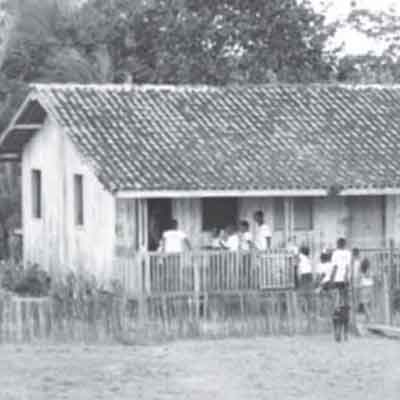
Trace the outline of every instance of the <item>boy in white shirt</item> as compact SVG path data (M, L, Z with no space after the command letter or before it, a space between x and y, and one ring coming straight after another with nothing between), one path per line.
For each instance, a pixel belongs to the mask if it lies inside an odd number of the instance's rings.
M318 283L322 288L327 289L329 288L331 278L333 269L333 265L331 261L331 255L329 251L327 250L323 250L320 257L320 262L317 266L317 279Z
M348 285L350 277L350 270L352 259L352 255L350 251L346 247L346 241L343 237L337 240L337 249L333 252L331 261L333 265L334 271L334 282L336 287L340 288L344 288Z
M352 254L346 247L346 241L343 237L337 240L337 249L333 252L332 259L333 271L332 275L334 284L334 288L339 289L337 293L335 307L333 315L333 319L334 333L336 341L340 342L343 334L344 340L348 340L350 314L349 293L348 289L350 277L350 271L352 260Z
M239 249L242 253L241 254L240 261L242 268L242 276L240 280L240 285L242 289L248 289L252 288L251 258L250 252L253 246L252 240L252 236L249 230L250 227L248 221L242 220L239 224Z
M239 235L235 232L235 228L233 225L229 225L226 229L226 239L222 241L221 242L221 247L229 251L238 251L239 249Z
M170 225L170 229L165 231L162 236L161 251L168 253L179 253L184 252L187 248L187 250L191 250L191 246L186 234L182 231L178 229L178 223L176 220L172 220Z
M312 271L312 266L311 261L309 256L311 252L307 246L301 246L299 253L298 260L298 267L299 283L301 288L306 290L311 288L313 280Z
M254 244L257 249L261 251L267 251L271 246L271 231L268 225L264 221L264 214L261 210L254 213L254 220L256 223L256 229L255 233Z
M251 250L252 246L252 238L251 234L249 230L249 223L244 220L239 222L239 249L244 252L248 252Z

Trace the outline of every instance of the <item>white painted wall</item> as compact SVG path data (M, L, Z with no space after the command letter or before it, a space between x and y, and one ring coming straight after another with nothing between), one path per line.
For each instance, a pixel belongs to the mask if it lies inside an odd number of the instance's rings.
M202 246L206 240L206 239L202 233L202 204L201 199L172 199L172 215L178 222L180 229L184 231L188 236L190 240L191 244L194 248L198 248Z
M112 272L115 232L115 198L103 188L91 169L84 161L67 135L60 130L54 121L47 119L43 129L35 135L25 147L22 159L23 221L24 245L24 257L25 263L37 263L47 270L56 273L63 271L81 269L96 276L99 282L106 281ZM84 227L75 226L73 203L73 174L83 174L84 190ZM33 219L32 212L31 169L40 169L42 173L42 219Z

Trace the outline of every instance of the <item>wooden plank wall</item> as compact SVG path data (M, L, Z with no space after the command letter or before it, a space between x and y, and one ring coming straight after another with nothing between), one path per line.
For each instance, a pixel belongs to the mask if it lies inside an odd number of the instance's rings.
M387 195L386 197L385 220L385 235L388 240L393 239L396 246L400 245L400 195Z
M105 190L88 165L84 161L66 134L60 131L54 121L47 119L44 127L26 146L23 155L22 181L23 185L23 213L24 259L25 263L31 262L36 263L54 274L71 270L78 271L82 270L89 274L95 275L98 281L107 282L112 272L112 265L115 237L115 200L111 193ZM74 218L73 183L74 174L83 174L84 208L84 226L76 226ZM40 169L42 173L42 219L34 219L32 215L31 169Z
M350 220L349 209L345 198L339 197L329 197L325 198L314 198L314 230L317 232L322 232L322 240L325 246L332 248L335 248L338 237L349 237L349 224Z
M141 199L116 199L116 224L115 228L116 234L116 245L120 247L125 247L136 251L142 248L147 250L148 235L147 206L147 200Z
M148 223L147 200L141 199L116 199L116 224L115 228L116 236L113 265L113 277L121 283L124 290L130 295L137 295L143 292L145 285L143 278L143 271L145 267L146 260L144 251L147 250L148 242Z
M203 244L202 227L202 203L201 199L195 198L190 198L186 199L182 198L183 199L172 199L172 214L173 218L177 219L178 223L180 227L188 236L191 241L193 248L199 248Z
M258 197L256 198L243 198L239 199L239 220L247 220L250 224L252 234L254 235L255 230L256 226L254 221L253 216L255 212L260 210L264 212L265 221L273 230L273 212L274 202L273 198Z
M293 230L292 235L296 236L298 243L307 237L313 237L319 245L334 248L339 237L344 237L355 243L364 232L366 243L357 244L363 247L375 244L378 248L387 238L396 237L400 240L400 196L387 199L386 210L382 208L381 201L361 197L356 200L338 196L336 197L312 198L313 206L313 219L314 225L312 231L303 231ZM194 241L197 247L201 244L205 237L201 230L202 218L201 199L173 199L173 214L178 220L181 226ZM272 243L276 246L284 243L284 232L274 230L274 198L264 198L239 198L239 220L245 219L250 223L252 234L256 228L252 217L255 211L260 210L264 212L266 223L272 228ZM362 218L362 213L366 214L369 218Z
M48 119L43 128L26 146L23 154L22 171L23 222L24 250L24 263L37 263L42 267L53 273L56 265L60 266L65 257L64 237L65 215L63 211L63 197L64 189L61 169L63 163L60 139L60 135L57 135L53 124ZM33 219L32 210L32 194L31 173L32 169L38 169L42 171L42 219Z

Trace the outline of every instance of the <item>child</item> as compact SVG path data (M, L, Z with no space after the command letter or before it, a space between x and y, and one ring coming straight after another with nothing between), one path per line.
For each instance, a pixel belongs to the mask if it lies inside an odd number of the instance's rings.
M352 263L350 277L352 285L355 286L357 283L359 279L360 268L362 260L361 256L360 255L360 251L357 247L352 250Z
M249 225L248 221L244 220L239 222L239 249L244 252L249 252L252 246L252 236L249 230Z
M253 247L252 236L249 230L249 224L247 220L242 220L239 224L239 249L242 253L240 257L241 272L241 276L240 283L242 289L249 289L252 287L251 264L251 256L250 251Z
M336 341L340 342L343 334L345 340L349 339L348 338L349 322L350 318L349 291L350 270L352 259L352 253L346 247L346 241L343 237L337 240L337 248L332 255L332 261L333 269L331 277L332 286L334 289L336 299L334 312L332 317L333 319L334 333Z
M239 236L236 232L235 226L232 224L226 228L226 231L220 243L221 243L222 250L223 249L234 252L239 250Z
M370 323L373 295L373 291L374 283L373 278L371 273L370 264L368 259L364 259L361 263L360 268L359 280L360 294L360 298L359 302L365 315L365 319L366 323Z
M210 249L215 250L217 250L221 248L221 235L217 227L214 227L211 232L211 240Z
M346 247L346 241L343 237L337 240L337 249L333 252L332 257L333 270L332 275L332 280L334 283L335 287L341 290L347 290L349 282L350 276L350 271L352 256L351 252Z
M330 284L331 277L333 268L333 265L331 261L331 253L327 250L325 248L321 254L320 258L320 262L317 267L317 285L321 287L323 289L328 289Z
M298 260L298 266L299 284L302 289L311 289L312 284L313 280L312 271L312 266L311 261L309 255L310 251L307 246L302 246L299 253Z

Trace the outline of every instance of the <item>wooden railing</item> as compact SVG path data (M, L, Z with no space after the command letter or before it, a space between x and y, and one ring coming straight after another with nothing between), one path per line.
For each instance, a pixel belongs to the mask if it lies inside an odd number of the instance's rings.
M367 258L370 262L372 273L374 280L378 282L382 282L386 276L388 280L387 284L391 287L396 289L400 289L400 250L396 248L370 248L368 249L361 249L361 256Z
M118 255L116 262L116 274L124 289L129 292L166 293L177 292L181 293L198 292L246 291L268 289L282 289L294 287L294 269L292 257L284 250L266 252L196 251L172 254L166 254L155 252L145 252L128 255Z
M170 293L244 291L268 289L281 289L294 288L295 284L294 268L295 260L284 250L280 249L267 252L250 252L246 253L222 251L194 251L185 253L169 254L154 252L137 252L126 249L117 253L115 265L115 277L121 284L124 290L132 294L141 293ZM381 283L385 276L389 287L400 289L400 250L393 248L370 248L361 250L361 255L369 259L375 281ZM313 257L315 264L319 257Z

